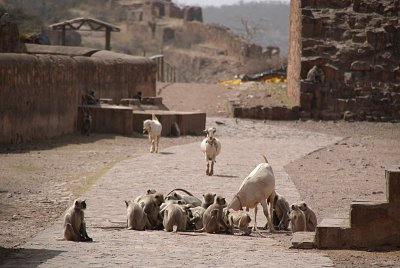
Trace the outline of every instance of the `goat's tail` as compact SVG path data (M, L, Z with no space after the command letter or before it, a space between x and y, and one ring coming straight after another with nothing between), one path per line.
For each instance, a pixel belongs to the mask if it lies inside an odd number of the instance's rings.
M155 114L153 112L152 116L152 120L154 120L159 121Z
M264 155L261 156L264 158L264 159L267 164L268 162L267 157Z

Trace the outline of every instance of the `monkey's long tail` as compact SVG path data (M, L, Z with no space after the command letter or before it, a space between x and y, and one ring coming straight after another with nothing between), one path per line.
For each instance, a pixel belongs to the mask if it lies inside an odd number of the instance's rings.
M192 194L188 191L184 189L180 188L177 188L172 190L165 196L169 196L172 192L176 191L180 191L184 192L189 195L192 196L194 195Z

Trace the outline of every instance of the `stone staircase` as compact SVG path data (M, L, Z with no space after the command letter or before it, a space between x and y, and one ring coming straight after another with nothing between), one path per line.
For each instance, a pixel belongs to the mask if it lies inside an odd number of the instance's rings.
M393 246L400 246L400 166L391 166L386 168L385 174L386 180L386 200L360 201L353 201L351 204L350 219L338 218L323 219L321 223L317 226L314 242L317 248L370 248L388 245Z

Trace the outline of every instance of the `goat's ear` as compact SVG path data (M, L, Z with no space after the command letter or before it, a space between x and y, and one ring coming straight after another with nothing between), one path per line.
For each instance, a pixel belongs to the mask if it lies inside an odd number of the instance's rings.
M291 209L294 210L295 209L295 205L293 204L292 203Z
M128 201L125 201L126 207L130 206L129 205Z
M214 134L215 134L216 130L216 128L214 126L212 129Z
M203 130L204 135L205 134L208 134L208 131L207 130Z

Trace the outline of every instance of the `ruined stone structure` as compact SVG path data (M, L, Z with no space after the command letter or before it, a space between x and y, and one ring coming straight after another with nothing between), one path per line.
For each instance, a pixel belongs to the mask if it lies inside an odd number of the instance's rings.
M351 205L350 218L348 219L339 218L333 219L324 219L317 227L315 238L315 243L318 248L360 248L385 246L389 245L396 246L400 245L400 166L391 166L386 169L386 200L357 201L353 201Z
M300 104L302 112L302 117L312 117L316 119L339 119L345 115L345 119L386 121L394 119L400 119L400 26L399 21L400 5L398 0L373 1L369 0L291 0L291 9L288 79L288 95ZM313 66L318 66L322 69L324 76L321 82L306 78Z
M11 41L18 39L18 30L15 30L15 24L0 25L0 52L9 52L0 54L0 143L20 142L53 137L73 132L77 129L78 111L78 106L83 95L93 90L98 98L112 98L117 105L122 98L133 98L140 90L144 96L155 96L155 84L156 66L155 62L147 58L130 56L112 52L85 48L71 47L44 46L29 44L24 45L24 53L9 53L22 45L2 39L6 36ZM17 36L4 35L3 32L12 33Z

